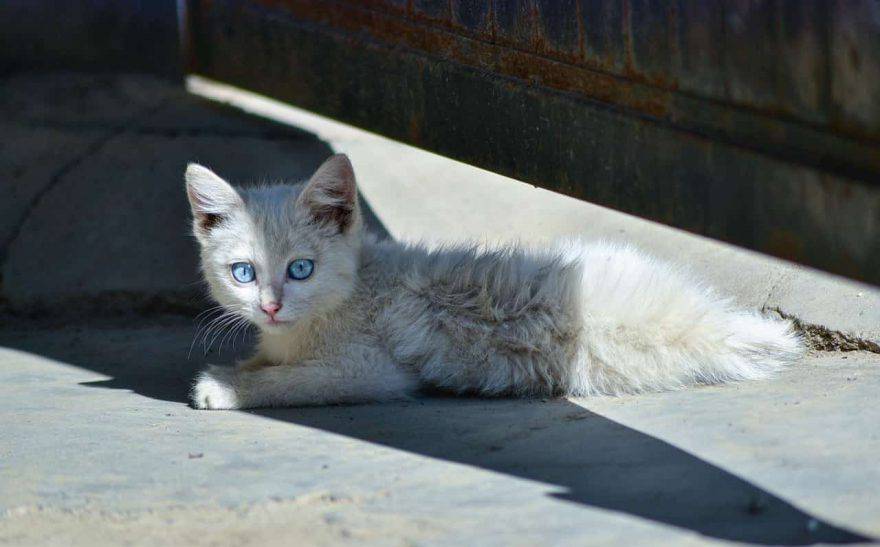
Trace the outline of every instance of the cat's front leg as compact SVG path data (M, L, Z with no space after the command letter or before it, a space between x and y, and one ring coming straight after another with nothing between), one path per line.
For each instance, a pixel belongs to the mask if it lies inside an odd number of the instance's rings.
M308 406L333 404L359 403L407 399L418 389L418 379L414 373L387 362L369 362L337 366L323 365L318 363L299 365L279 365L250 370L238 368L210 367L199 375L192 391L192 402L194 407L200 409L236 409L262 407L295 406Z
M246 360L236 363L234 368L209 365L207 369L198 375L191 391L191 397L193 406L198 409L217 410L225 410L245 408L245 394L241 384L238 380L245 374L251 373L270 366L276 366L260 354L256 355Z
M207 369L201 372L197 377L190 394L193 407L197 409L218 410L225 410L241 408L242 397L236 387L238 374L234 368L209 365Z

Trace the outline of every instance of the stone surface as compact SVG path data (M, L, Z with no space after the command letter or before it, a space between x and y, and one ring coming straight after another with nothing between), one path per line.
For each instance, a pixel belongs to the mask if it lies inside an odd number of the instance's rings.
M198 351L187 360L194 325L177 319L157 318L122 327L109 323L47 329L33 324L8 325L0 331L0 455L0 542L48 544L63 537L82 545L134 539L198 544L279 543L316 544L363 540L379 544L582 544L704 543L719 540L782 544L850 542L880 536L880 468L873 464L880 449L880 412L873 402L880 387L880 358L870 353L818 354L774 380L635 397L564 400L485 400L425 396L403 404L224 412L195 411L185 404L188 382L205 359ZM233 358L226 345L219 362Z
M107 131L98 129L73 132L58 129L25 127L9 123L1 123L0 131L4 138L0 142L0 165L2 169L2 198L0 202L0 256L3 256L21 224L29 213L31 207L43 192L51 186L66 169L74 165L79 157L106 138Z
M175 85L167 81L143 75L127 75L123 77L112 74L100 75L58 72L16 73L0 80L0 112L5 121L36 125L49 125L125 127L134 119L160 106L180 94Z

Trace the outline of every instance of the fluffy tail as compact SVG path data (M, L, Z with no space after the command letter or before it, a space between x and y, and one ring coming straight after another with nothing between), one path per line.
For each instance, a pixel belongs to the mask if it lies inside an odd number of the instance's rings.
M764 378L801 358L804 352L802 341L789 322L765 317L735 308L729 299L722 298L683 272L631 249L604 245L579 248L578 257L583 266L581 285L580 313L584 324L577 369L570 380L569 391L573 394L614 394L675 389L689 385Z

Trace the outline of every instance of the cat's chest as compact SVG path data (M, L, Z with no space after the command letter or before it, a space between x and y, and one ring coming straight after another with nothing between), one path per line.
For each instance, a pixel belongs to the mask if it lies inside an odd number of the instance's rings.
M326 364L342 362L366 350L379 349L383 346L378 338L374 324L375 319L364 312L356 315L329 321L320 326L307 332L276 336L262 340L260 349L262 354L272 363L288 365L299 365Z

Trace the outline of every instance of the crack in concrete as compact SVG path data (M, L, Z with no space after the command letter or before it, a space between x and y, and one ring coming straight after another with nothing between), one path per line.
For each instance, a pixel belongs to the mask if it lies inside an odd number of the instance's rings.
M766 310L770 310L770 303L776 291L784 282L789 280L792 274L789 272L781 272L779 276L773 281L762 304L761 309Z
M784 319L790 320L798 331L803 335L808 346L812 349L823 351L839 351L843 352L856 351L866 351L880 355L880 343L871 340L867 340L854 335L830 329L822 325L807 323L793 315L785 312L777 307L765 307L764 310L775 314Z
M62 166L50 178L48 183L35 194L25 208L14 228L0 248L0 263L5 263L9 248L20 235L24 225L34 210L48 193L57 187L63 177L78 166L87 158L95 154L116 136L125 129L112 133L110 133L92 142L84 151Z
M0 266L4 265L8 256L9 249L21 234L24 226L31 215L45 197L60 184L63 178L87 159L95 155L115 138L127 132L138 121L151 115L169 103L171 99L164 99L152 107L138 113L122 124L112 129L108 133L89 144L84 151L63 165L50 177L49 182L34 195L25 208L8 237L0 245ZM2 286L2 270L0 270L0 286Z

